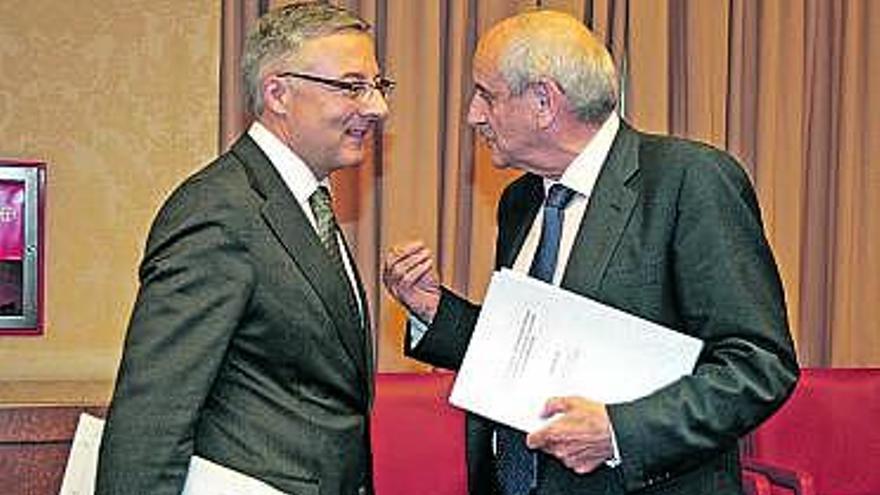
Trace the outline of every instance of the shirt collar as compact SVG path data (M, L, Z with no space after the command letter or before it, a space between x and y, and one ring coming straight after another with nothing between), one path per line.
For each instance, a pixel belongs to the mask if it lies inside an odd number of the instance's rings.
M545 178L543 182L546 195L550 187L557 182L577 192L585 198L589 198L602 167L610 151L620 125L620 119L616 112L611 113L587 145L565 170L558 181Z
M309 197L316 191L319 186L324 186L330 188L330 181L326 178L320 181L315 176L313 172L297 154L274 134L258 121L254 121L248 130L248 134L266 155L279 174L286 185L301 204L307 205Z

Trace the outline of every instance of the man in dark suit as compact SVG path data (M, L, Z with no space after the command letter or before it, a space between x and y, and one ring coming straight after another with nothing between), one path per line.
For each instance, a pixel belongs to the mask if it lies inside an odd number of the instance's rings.
M212 478L220 472L244 483L262 483L283 492L301 494L363 494L372 492L369 417L374 385L374 347L365 297L353 259L335 222L327 190L329 173L361 163L375 125L387 115L386 94L392 83L380 76L367 23L349 12L319 1L290 5L263 17L247 40L242 68L249 104L258 121L225 154L187 180L169 197L152 226L140 272L141 285L132 317L101 447L97 484L97 494L180 494L186 480L191 459Z
M515 16L496 25L479 42L472 69L476 87L467 118L488 143L496 166L513 166L527 173L508 186L499 200L495 267L509 267L702 340L705 346L693 373L645 397L626 403L600 404L581 397L549 397L542 414L555 417L546 427L526 435L475 416L469 416L467 454L471 494L609 494L638 493L688 494L736 494L741 492L736 440L773 412L791 391L799 373L788 329L782 286L762 226L757 201L745 173L731 156L700 143L637 132L615 114L618 93L614 65L607 50L576 19L561 13L538 11ZM410 355L437 366L458 369L481 309L438 285L430 252L419 241L390 250L383 275L388 288L413 314L404 349Z

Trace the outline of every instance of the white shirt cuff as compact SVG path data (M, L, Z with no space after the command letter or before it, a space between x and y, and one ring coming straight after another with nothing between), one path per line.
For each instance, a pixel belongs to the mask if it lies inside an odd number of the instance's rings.
M609 431L612 445L613 453L611 458L605 461L605 463L608 467L613 468L619 466L622 462L616 438L613 427L609 422Z
M410 350L414 349L419 343L429 329L429 326L410 313L409 318L409 324L408 329L410 336Z

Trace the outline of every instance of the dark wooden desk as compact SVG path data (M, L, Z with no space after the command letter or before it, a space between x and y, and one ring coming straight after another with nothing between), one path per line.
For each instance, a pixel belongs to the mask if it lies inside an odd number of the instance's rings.
M97 406L0 406L0 491L5 495L56 495L60 489L68 453L80 413L87 412L94 415L104 416L107 407Z

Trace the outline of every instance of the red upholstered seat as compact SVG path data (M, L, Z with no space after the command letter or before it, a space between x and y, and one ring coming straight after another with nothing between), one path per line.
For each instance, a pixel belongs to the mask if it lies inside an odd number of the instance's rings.
M781 409L751 435L749 451L743 460L747 469L757 470L768 475L776 482L790 486L796 493L804 495L880 495L880 368L839 369L805 369L793 395Z
M380 373L377 378L376 400L372 421L372 432L375 486L377 495L467 495L467 479L465 457L465 434L464 413L450 405L447 399L453 380L453 374L444 372L422 374L412 373ZM756 472L745 472L744 487L746 495L776 495L765 476Z
M447 400L453 380L453 373L380 373L377 378L377 388L372 423L372 431L375 487L377 495L464 495L468 492L465 458L465 434L464 413L450 405Z

